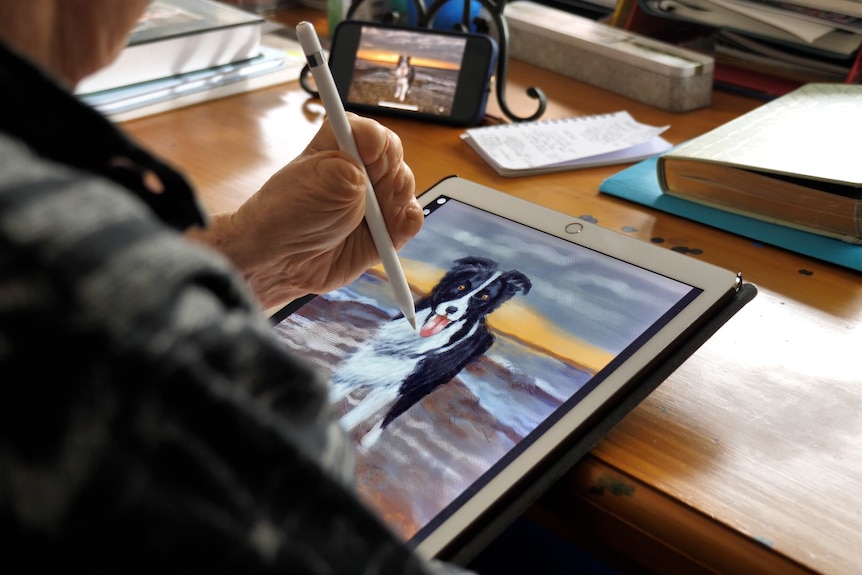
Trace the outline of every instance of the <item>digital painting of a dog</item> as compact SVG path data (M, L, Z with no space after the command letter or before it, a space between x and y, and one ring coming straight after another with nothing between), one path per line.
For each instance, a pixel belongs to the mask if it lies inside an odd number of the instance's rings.
M500 271L496 262L488 258L465 257L456 260L430 292L416 304L418 332L401 315L383 324L375 336L356 351L333 374L330 400L335 404L355 392L364 392L362 399L341 417L341 425L349 431L364 426L358 443L366 448L374 444L389 424L434 390L452 380L459 372L486 352L496 340L487 325L486 317L518 293L528 294L532 286L530 279L518 270ZM367 424L369 420L375 421L369 428Z
M452 199L437 197L426 203L426 219L421 232L399 252L416 301L418 328L412 328L399 312L384 271L377 265L343 288L294 302L273 319L275 334L282 344L322 375L320 385L329 385L332 413L348 431L354 447L357 492L405 541L419 534L474 485L543 436L545 428L587 397L599 374L690 291L690 287L606 257Z

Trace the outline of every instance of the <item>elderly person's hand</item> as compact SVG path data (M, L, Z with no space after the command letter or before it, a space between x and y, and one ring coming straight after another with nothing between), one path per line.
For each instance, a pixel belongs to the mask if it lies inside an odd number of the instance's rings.
M215 247L228 256L247 279L264 307L275 306L309 293L324 293L348 283L380 260L364 219L366 186L362 169L348 154L339 150L330 123L326 121L305 150L295 159L280 170L254 195L234 213L215 217L210 229L193 231L190 235ZM365 164L394 244L398 250L420 230L423 220L422 209L415 197L415 180L412 172L403 160L403 148L397 135L373 120L350 114L350 121L359 152Z

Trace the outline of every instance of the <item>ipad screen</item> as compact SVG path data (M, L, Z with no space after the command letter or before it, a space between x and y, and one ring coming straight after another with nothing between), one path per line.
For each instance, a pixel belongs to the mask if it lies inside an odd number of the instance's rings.
M416 301L418 328L413 331L398 310L381 270L373 269L347 287L292 307L275 318L275 331L285 344L313 363L331 382L331 400L342 424L357 444L359 494L399 535L434 554L449 536L431 537L444 525L453 534L471 519L473 499L553 427L581 407L587 411L565 425L569 432L594 409L584 402L646 342L702 292L697 287L572 242L448 196L424 197L426 221L420 234L399 253ZM459 513L467 515L452 525Z

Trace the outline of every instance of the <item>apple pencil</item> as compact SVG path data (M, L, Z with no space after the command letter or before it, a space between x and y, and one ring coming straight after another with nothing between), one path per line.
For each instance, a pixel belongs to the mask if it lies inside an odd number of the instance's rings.
M311 22L303 21L296 26L297 37L305 55L319 94L331 123L339 148L348 153L364 166L358 151L346 113L335 83L325 59L319 39ZM399 307L412 327L416 329L415 306L412 295L386 225L374 190L366 172L366 209L365 218L392 288Z

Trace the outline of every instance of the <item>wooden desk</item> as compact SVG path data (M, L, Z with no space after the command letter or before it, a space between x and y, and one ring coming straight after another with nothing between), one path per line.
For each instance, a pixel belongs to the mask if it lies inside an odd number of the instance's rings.
M518 179L500 178L459 140L460 129L382 118L401 137L420 192L452 172L574 216L591 215L602 225L643 239L664 238L664 246L699 249L695 257L741 272L761 293L608 435L602 443L529 511L530 515L597 552L611 552L620 563L644 565L660 573L857 573L862 565L862 282L859 274L598 193L598 184L621 167L607 167ZM130 122L127 131L189 174L212 212L233 209L306 144L321 122L323 108L292 83ZM510 108L526 115L534 109L524 90L533 84L544 89L551 101L546 118L628 109L641 122L672 125L666 136L675 143L688 139L757 105L758 101L716 92L712 108L681 114L667 113L522 63L511 62L508 91Z

